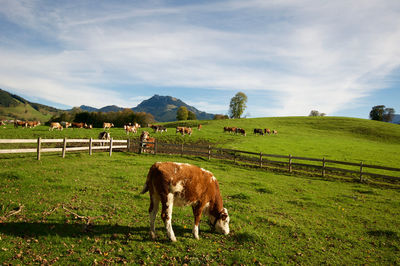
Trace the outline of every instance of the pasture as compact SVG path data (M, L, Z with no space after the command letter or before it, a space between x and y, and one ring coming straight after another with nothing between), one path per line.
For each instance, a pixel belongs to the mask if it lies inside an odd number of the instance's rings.
M58 154L45 154L40 162L32 154L14 155L1 154L0 183L0 262L7 264L47 263L62 264L125 263L137 264L218 264L242 263L247 264L295 263L304 264L399 264L400 236L400 203L399 190L372 187L365 184L342 182L242 167L229 162L213 159L209 161L202 158L128 153L113 153L112 158L106 153L95 152L91 157L85 153L71 153L64 159ZM224 147L281 154L289 154L352 161L362 160L369 163L398 167L400 142L400 126L359 119L327 118L273 118L209 121L201 121L203 127L201 131L194 130L192 137L175 134L173 122L164 124L169 128L167 133L150 134L170 142L213 143ZM224 203L231 217L231 233L226 237L211 231L204 217L200 225L200 241L192 237L193 216L190 208L174 208L172 222L178 243L168 242L159 214L156 221L158 240L152 241L148 233L149 229L148 214L149 194L140 195L149 168L155 161L175 161L195 164L213 172L219 181ZM33 129L14 128L9 125L0 129L0 138L96 138L101 129L67 129L51 132L44 125ZM255 136L250 131L246 137L221 132L224 126L240 126L249 131L256 127L278 129L278 136ZM111 128L111 136L118 139L127 138L122 128Z
M34 263L81 264L123 262L140 264L147 263L204 264L211 263L250 263L355 264L398 264L400 244L400 200L398 191L370 187L362 184L336 182L278 174L260 170L243 168L222 161L193 158L115 153L111 158L105 153L96 153L93 157L79 152L62 159L59 155L47 155L45 160L37 161L29 156L3 158L0 173L0 261L7 264ZM156 161L177 161L195 164L213 172L219 181L225 205L231 215L231 233L227 237L211 232L204 218L200 225L200 240L194 240L191 233L193 221L191 208L175 208L173 214L173 226L179 242L169 243L159 215L156 221L158 240L152 241L148 233L148 214L149 194L140 195L148 169ZM13 210L18 210L19 206L23 206L19 213L8 216Z

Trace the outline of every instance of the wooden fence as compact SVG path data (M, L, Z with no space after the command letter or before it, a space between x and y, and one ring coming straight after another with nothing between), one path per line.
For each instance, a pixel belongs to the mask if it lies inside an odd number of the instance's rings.
M400 168L389 167L366 164L362 162L357 163L332 160L324 158L320 159L316 158L301 157L289 155L280 155L245 151L230 149L226 149L202 145L175 144L160 142L142 142L130 139L124 140L119 140L77 139L39 139L0 139L0 144L34 144L35 148L11 149L0 149L0 154L19 153L37 153L37 159L40 160L41 153L46 152L61 152L63 159L67 152L76 151L88 151L90 156L94 150L103 150L108 151L111 157L113 150L122 150L141 153L161 154L188 155L204 157L209 160L212 158L230 160L238 164L245 164L255 167L266 168L279 171L298 172L325 177L332 176L348 177L352 179L357 179L362 182L370 178L386 182L400 183ZM57 147L45 147L46 144L56 144Z
M0 149L0 154L21 153L37 153L37 158L39 161L41 157L41 153L50 152L61 152L64 159L66 152L77 151L88 151L91 156L94 150L108 150L111 157L112 151L116 149L125 149L129 148L128 143L129 145L129 140L114 140L111 138L110 140L86 139L41 139L40 137L37 139L0 139L0 144L35 144L35 148L6 149ZM44 147L45 144L58 144L59 147ZM84 146L69 145L67 144L88 144ZM117 143L121 145L113 145Z

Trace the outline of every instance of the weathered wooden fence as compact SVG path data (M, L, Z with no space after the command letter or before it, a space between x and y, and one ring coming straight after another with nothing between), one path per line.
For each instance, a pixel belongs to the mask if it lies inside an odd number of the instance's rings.
M371 178L380 180L385 182L400 183L400 168L389 167L366 164L362 162L357 163L332 160L324 158L320 159L316 158L302 157L290 155L280 155L219 148L209 145L175 144L156 141L157 142L141 142L137 139L117 140L112 139L108 140L88 139L39 139L0 139L0 144L34 144L34 147L14 149L0 149L0 154L19 153L36 153L39 161L42 153L47 152L61 152L63 159L67 152L78 151L88 151L90 156L94 150L103 150L108 151L111 157L113 150L122 150L141 153L181 155L188 155L204 157L209 160L212 158L230 160L238 164L244 164L250 166L275 170L293 172L301 172L310 175L316 175L324 177L333 176L347 177L361 181ZM47 147L46 144L54 144L58 147Z
M145 151L155 154L159 153L166 154L190 155L195 156L205 157L209 159L213 158L229 160L239 164L244 164L256 167L274 169L281 171L294 172L298 172L325 177L332 176L348 177L352 179L357 179L361 182L371 178L380 180L385 182L400 183L400 168L389 167L367 164L360 162L359 163L338 161L324 158L320 159L316 158L302 157L290 155L282 155L252 152L230 149L226 149L203 145L193 145L175 144L159 142L150 142L144 143L137 141L131 141L129 152L143 152L143 145L148 145Z
M91 156L94 150L108 150L111 157L112 151L116 149L127 149L129 141L127 140L114 140L111 138L110 140L88 139L41 139L40 137L37 139L0 139L0 144L35 144L35 148L4 149L0 149L0 154L21 153L37 153L37 158L39 161L41 157L41 153L52 152L61 152L64 159L66 152L79 151L88 151ZM55 144L59 147L44 147L45 144ZM80 145L87 144L84 146L77 146L76 144ZM118 144L120 145L113 145Z

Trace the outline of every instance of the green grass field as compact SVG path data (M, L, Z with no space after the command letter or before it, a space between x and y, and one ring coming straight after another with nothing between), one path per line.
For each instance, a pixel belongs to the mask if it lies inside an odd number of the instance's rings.
M0 262L7 264L48 263L65 264L89 264L97 262L111 263L115 262L177 264L253 263L348 264L400 264L399 250L400 246L400 206L399 191L371 187L362 184L334 182L288 175L282 175L259 170L242 168L228 163L215 160L207 161L197 158L114 153L111 158L105 153L96 153L91 156L76 152L63 159L56 155L48 155L40 161L27 157L3 159L0 171L0 227ZM178 242L170 244L159 216L157 222L158 241L152 241L148 233L148 194L140 195L148 169L156 161L177 161L195 164L213 172L219 181L225 205L228 209L231 217L231 233L227 237L211 232L205 220L200 223L200 240L195 240L191 234L193 220L190 208L174 208L173 223ZM94 217L89 226L61 206L81 216ZM20 205L24 206L20 213L4 218Z
M110 158L107 153L96 152L91 157L85 153L68 153L64 159L58 154L44 154L39 162L33 154L1 155L0 182L0 262L4 264L85 264L126 262L130 264L259 264L377 264L394 265L400 263L400 190L373 187L359 183L342 182L242 167L229 162L213 159L209 161L202 158L126 153L114 153ZM353 161L361 160L376 164L398 167L400 126L359 119L335 118L300 118L272 118L219 121L206 121L201 132L195 131L192 136L177 136L171 127L167 134L157 133L156 137L170 141L212 143L226 147L280 154L288 154ZM224 236L211 232L204 218L200 226L200 240L195 240L191 234L193 219L191 208L174 208L173 225L178 243L169 243L159 215L156 221L158 240L152 241L148 233L148 216L149 194L139 195L149 168L155 161L175 161L191 163L212 171L219 181L224 203L231 217L231 234ZM0 138L79 138L96 137L102 129L86 130L68 130L49 132L45 126L32 129L16 129L8 126L0 129ZM224 126L238 126L250 130L255 127L277 129L279 133L275 136L236 136L221 132ZM126 138L124 129L111 129L113 138ZM14 210L21 211L13 215Z

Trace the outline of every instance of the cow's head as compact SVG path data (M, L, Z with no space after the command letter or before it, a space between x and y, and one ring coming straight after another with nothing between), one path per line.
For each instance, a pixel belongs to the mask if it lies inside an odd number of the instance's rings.
M217 218L215 218L211 216L210 219L211 224L217 232L226 235L228 235L230 231L229 226L229 222L230 220L227 209L225 208L223 208L223 209L219 214Z

